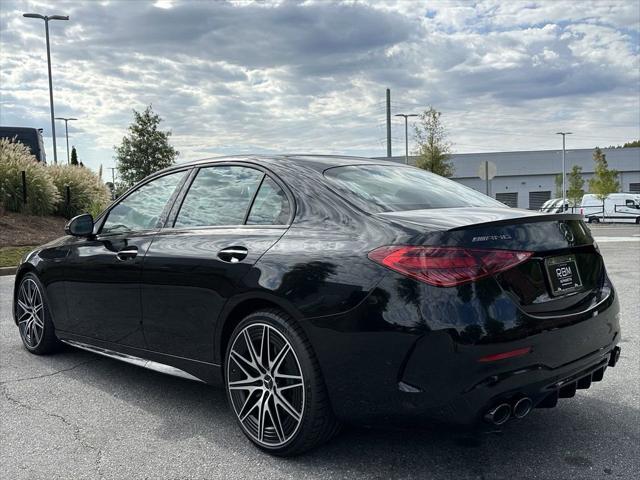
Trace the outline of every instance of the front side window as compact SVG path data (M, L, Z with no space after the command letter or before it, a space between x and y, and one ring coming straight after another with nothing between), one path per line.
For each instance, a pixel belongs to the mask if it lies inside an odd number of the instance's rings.
M286 194L278 184L267 176L262 183L252 206L247 220L247 224L260 225L283 225L288 222L290 214L290 206Z
M208 226L228 226L244 224L246 213L264 175L261 171L252 168L237 166L215 166L200 169L185 198L178 214L174 227L178 228Z
M477 206L490 207L505 207L502 203L453 181L417 168L394 165L354 165L329 168L324 174L331 184L339 190L342 195L358 204L363 210L373 213L425 209Z
M187 172L181 171L155 179L143 185L128 195L119 203L110 210L101 230L101 234L109 234L152 229L158 227L158 222L165 207L175 190L181 183Z

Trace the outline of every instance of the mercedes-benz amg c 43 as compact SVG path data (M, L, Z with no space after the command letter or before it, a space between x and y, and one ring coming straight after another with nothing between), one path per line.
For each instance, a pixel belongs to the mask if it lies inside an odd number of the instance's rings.
M70 220L63 237L26 255L15 276L14 315L24 346L34 354L53 353L60 342L160 371L223 386L240 429L260 448L277 455L298 454L331 438L342 423L408 419L463 425L500 425L526 416L534 407L547 408L600 380L618 358L620 333L617 298L597 246L580 215L548 214L509 208L495 200L452 181L412 167L368 159L324 156L245 156L184 163L153 174L129 190L94 220L88 213Z

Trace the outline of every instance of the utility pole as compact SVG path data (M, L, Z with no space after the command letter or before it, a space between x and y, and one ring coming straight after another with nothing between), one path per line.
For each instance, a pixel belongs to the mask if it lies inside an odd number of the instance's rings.
M405 125L405 162L408 166L409 162L408 141L408 117L416 117L419 115L415 114L395 114L396 117L404 117Z
M116 195L115 177L115 173L116 167L109 167L112 173L112 180L113 190L111 190L111 199L115 201Z
M391 128L391 101L390 90L388 87L386 90L386 118L387 140L387 156L388 158L392 157L392 151Z
M572 134L572 132L557 132L555 133L562 136L562 209L563 213L567 208L566 203L566 164L565 160L566 152L565 148L566 144L565 143L565 139L566 135Z
M64 117L54 117L58 120L62 120L65 122L66 142L66 148L68 160L67 164L70 164L69 139L68 130L68 121L73 121L77 120L77 118L71 117L66 118Z
M45 24L46 43L47 53L48 75L49 86L50 106L52 133L53 142L54 164L57 164L56 133L55 130L55 120L52 83L51 64L49 33L49 20L69 20L68 16L55 15L51 16L45 16L33 13L25 13L22 17L31 18L35 18L44 20Z

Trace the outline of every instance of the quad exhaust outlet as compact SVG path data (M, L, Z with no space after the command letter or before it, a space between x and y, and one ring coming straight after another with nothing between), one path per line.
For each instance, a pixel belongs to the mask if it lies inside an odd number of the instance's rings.
M511 416L512 410L511 406L507 403L502 403L487 412L484 417L486 421L493 424L497 426L502 425L508 421Z
M531 398L527 397L521 397L511 404L506 402L499 404L486 412L484 416L485 421L494 425L499 426L504 424L512 417L517 419L521 419L527 416L533 408L533 402Z
M518 419L521 419L528 415L531 410L533 406L533 401L528 397L524 397L516 401L513 407L513 416Z

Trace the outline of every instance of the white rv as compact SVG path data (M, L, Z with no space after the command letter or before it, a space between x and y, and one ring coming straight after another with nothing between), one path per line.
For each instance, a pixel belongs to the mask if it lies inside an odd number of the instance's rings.
M594 223L602 221L611 222L633 223L640 224L640 194L634 193L612 193L605 199L604 203L594 194L585 194L583 197L580 210L580 214L584 215L589 223Z

